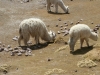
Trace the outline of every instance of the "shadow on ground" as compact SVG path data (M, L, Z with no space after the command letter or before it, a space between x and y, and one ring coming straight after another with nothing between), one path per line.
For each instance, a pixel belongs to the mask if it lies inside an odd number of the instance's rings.
M93 45L89 47L82 47L82 49L78 49L71 54L75 55L81 55L85 54L91 50L93 49Z
M24 46L20 46L22 49L27 50L25 49L30 48L32 50L38 50L46 47L50 44L54 42L47 42L45 43L39 43L38 45L34 44L36 45Z

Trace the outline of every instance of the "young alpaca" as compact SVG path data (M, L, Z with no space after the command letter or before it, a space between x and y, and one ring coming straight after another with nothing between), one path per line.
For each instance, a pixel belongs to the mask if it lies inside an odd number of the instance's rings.
M58 13L58 5L66 12L64 13L69 13L69 7L64 5L63 1L61 0L46 0L47 2L47 11L50 12L51 12L50 6L52 5L50 4L54 4L55 6L55 13Z
M74 47L77 40L80 39L81 47L81 49L84 41L85 40L88 47L89 47L89 43L87 42L89 42L89 38L95 41L97 41L98 37L98 34L94 32L91 31L91 30L87 25L83 24L76 24L78 25L74 25L73 28L72 26L69 32L69 37L70 35L69 40L69 46L72 53L74 51Z
M20 42L23 38L24 44L28 46L27 42L29 41L30 35L33 37L35 37L36 44L39 44L39 37L43 40L50 42L53 42L55 38L55 36L56 36L54 32L50 31L49 33L48 30L46 26L43 21L39 20L41 19L33 18L28 19L24 20L20 23L19 28L19 37L18 42L20 46Z

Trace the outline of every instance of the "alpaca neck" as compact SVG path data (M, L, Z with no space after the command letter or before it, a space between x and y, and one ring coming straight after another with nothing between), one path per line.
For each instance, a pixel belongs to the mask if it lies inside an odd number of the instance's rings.
M42 36L42 39L49 42L51 41L51 37L47 31L46 33L45 31L44 36Z
M90 38L95 41L97 41L97 34L93 32L91 32Z

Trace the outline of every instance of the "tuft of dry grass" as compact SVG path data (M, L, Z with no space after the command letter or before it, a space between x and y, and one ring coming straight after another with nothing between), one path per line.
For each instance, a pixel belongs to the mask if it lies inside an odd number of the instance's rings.
M61 47L60 47L54 52L60 52L58 51L67 50L65 49L69 46L66 45Z
M57 75L55 74L59 75L57 74L62 74L66 73L66 71L62 69L54 68L55 69L51 69L44 73L46 74L43 75L53 75L51 74Z
M97 64L93 61L89 59L85 59L80 61L77 63L77 66L82 68L83 67L90 67L88 68L93 67L97 66Z
M6 72L7 73L10 67L10 65L4 64L2 65L0 65L0 71L2 72Z
M67 43L64 39L64 38L60 36L56 38L54 42L55 43L62 43L67 44Z

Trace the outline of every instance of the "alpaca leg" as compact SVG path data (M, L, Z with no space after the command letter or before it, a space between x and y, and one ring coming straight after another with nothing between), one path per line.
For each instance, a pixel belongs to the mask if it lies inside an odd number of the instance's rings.
M29 41L30 35L28 34L27 36L23 36L24 41L23 39L25 46L28 46L27 42Z
M58 13L58 4L55 4L55 13Z
M87 46L88 48L89 46L89 40L90 39L86 38L85 39Z
M70 49L71 51L69 52L74 52L74 47L76 42L78 38L74 38L72 37L68 40L70 40L69 43Z
M84 41L84 38L82 39L80 39L81 47L80 47L81 49Z
M23 36L21 34L18 39L18 43L20 47L21 46L20 42L23 38Z
M66 12L64 13L68 13L68 9L64 4L63 2L59 2L59 6Z
M40 44L39 43L39 36L35 36L36 45Z
M74 52L74 48L76 43L78 39L78 35L77 37L74 37L72 41L72 52Z
M51 7L51 4L49 0L47 0L47 11L50 12L51 12L50 5Z

